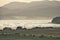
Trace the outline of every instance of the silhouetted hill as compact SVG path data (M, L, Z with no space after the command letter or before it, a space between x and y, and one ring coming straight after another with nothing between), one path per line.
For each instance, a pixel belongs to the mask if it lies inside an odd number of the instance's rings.
M58 1L34 1L30 3L17 2L12 2L6 5L1 8L0 9L0 14L2 18L2 19L6 19L5 17L8 16L10 17L7 17L7 20L9 18L13 19L15 18L11 16L17 16L21 17L22 16L29 17L33 18L31 17L51 17L60 16L60 2ZM3 17L4 15L4 18ZM1 18L0 17L0 19L1 19Z
M60 24L60 17L55 17L54 19L53 17L52 23Z

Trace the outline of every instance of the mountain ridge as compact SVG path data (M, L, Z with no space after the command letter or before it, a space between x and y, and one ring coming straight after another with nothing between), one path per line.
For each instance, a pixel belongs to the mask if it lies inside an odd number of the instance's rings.
M10 18L11 20L12 17L11 18L9 16L19 16L21 17L24 16L28 18L37 17L40 19L39 17L51 17L60 16L60 10L59 12L60 8L60 4L59 6L60 2L54 1L34 1L30 3L25 3L13 2L1 7L0 6L1 11L0 9L0 16L1 14L0 18L1 20L1 18L4 19L3 17L4 15L4 17L8 16L8 18ZM52 14L52 15L51 16L51 14ZM15 18L16 17L14 17L14 18ZM6 19L7 18L5 18L5 19Z

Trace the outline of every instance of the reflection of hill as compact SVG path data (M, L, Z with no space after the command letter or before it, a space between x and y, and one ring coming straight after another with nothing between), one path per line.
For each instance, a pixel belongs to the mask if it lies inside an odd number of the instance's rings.
M2 19L4 15L4 17L9 16L20 16L33 17L51 17L60 16L60 10L59 12L60 8L60 4L59 6L60 2L56 1L35 1L34 3L34 1L30 3L23 3L19 2L21 3L17 2L13 2L2 7L0 7L0 15L2 15L0 18L0 20L2 16ZM6 19L10 18L14 19L15 18L9 17ZM52 14L52 15L51 16L51 14Z

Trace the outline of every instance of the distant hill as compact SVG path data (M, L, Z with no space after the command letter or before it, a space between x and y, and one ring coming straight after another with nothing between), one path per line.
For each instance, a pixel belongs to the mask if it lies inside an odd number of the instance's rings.
M60 24L60 17L55 17L54 19L53 17L52 23Z
M27 3L23 2L12 2L10 3L5 5L2 7L7 8L12 10L17 9L21 9L25 8L25 7Z
M8 18L14 19L15 17L12 17L12 16L19 16L19 17L24 16L24 17L31 17L32 18L32 17L56 17L56 16L60 16L60 2L59 1L34 1L30 3L24 3L24 2L11 2L11 3L5 5L5 6L0 7L0 14L1 16L0 16L0 20L2 18L2 19L6 19L6 17L7 17L7 20ZM8 16L8 17L7 16Z

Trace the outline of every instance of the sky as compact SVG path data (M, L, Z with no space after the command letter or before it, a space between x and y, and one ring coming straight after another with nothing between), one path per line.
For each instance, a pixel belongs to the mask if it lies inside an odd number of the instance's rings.
M0 6L2 6L11 2L17 1L18 2L31 2L33 0L0 0ZM35 1L36 1L37 0L35 0Z
M37 1L44 1L42 0L0 0L0 6L2 6L11 2L17 1L18 2L26 2ZM59 1L60 1L60 0L56 0ZM49 0L51 1L53 0Z

